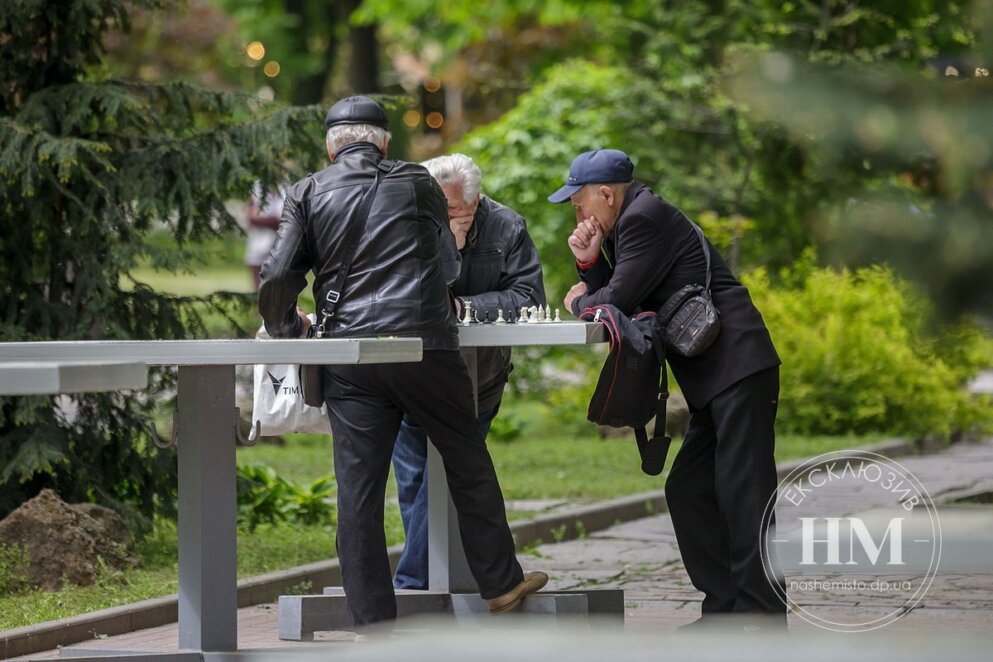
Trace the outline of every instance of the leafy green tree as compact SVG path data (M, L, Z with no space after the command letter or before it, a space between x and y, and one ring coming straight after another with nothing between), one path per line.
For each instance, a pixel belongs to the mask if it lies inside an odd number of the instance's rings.
M862 162L866 171L890 173L842 199L829 199L815 220L826 253L841 263L862 264L885 261L923 285L943 312L959 313L969 311L993 314L993 227L988 220L993 209L993 129L988 118L993 89L989 68L993 62L993 1L976 6L990 13L972 21L980 35L972 54L945 61L937 70L852 63L830 67L804 61L787 52L769 52L744 61L728 92L753 108L753 114L782 124L831 170L855 158Z
M456 146L483 163L487 191L529 217L548 274L550 295L557 299L574 277L564 247L570 213L548 206L543 197L564 175L570 159L580 151L603 146L622 148L634 156L637 176L698 219L714 219L707 229L721 228L732 265L788 265L816 240L811 224L832 200L849 198L893 175L891 164L869 161L850 151L840 160L828 160L779 124L755 115L725 92L723 79L749 52L789 48L803 60L824 63L901 61L916 67L940 54L960 52L974 39L960 0L889 0L866 7L841 0L814 3L765 0L635 0L623 3L571 0L544 2L517 0L502 3L366 0L357 17L379 20L386 32L443 66L477 42L507 39L523 26L561 27L582 38L551 41L560 54L573 56L572 65L547 67L547 60L536 59L534 86L518 98L516 106L494 123L473 132Z
M0 93L0 341L201 338L205 313L230 315L237 296L178 297L161 294L137 279L133 269L142 261L167 269L189 268L189 242L225 233L236 226L223 204L230 198L245 198L254 180L270 184L284 177L290 160L304 167L318 161L321 147L320 111L315 107L272 109L243 96L178 83L154 85L100 77L101 38L110 27L127 29L130 6L153 9L173 6L166 0L8 0L0 5L0 59L5 73ZM54 487L65 499L98 501L136 518L174 507L175 452L157 449L147 423L174 389L174 378L168 371L157 371L147 392L51 397L0 397L0 516L44 487ZM181 250L158 249L146 240L151 230L163 227L173 232Z

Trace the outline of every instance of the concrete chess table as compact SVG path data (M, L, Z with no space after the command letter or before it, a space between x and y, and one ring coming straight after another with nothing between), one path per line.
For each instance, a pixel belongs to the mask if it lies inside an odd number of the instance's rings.
M439 453L429 443L428 452L429 591L400 590L396 592L398 617L427 613L448 613L459 619L470 619L488 615L466 561L458 530L457 515L449 494L443 464ZM475 324L459 327L460 341L475 391L478 387L477 352L479 347L520 346L586 345L606 342L607 336L602 324L569 321L510 324ZM279 637L286 640L310 640L317 631L351 629L352 623L341 587L326 587L322 595L298 596L281 596L279 606ZM546 590L526 598L519 610L526 613L554 615L606 616L623 621L623 590L614 590L553 592Z
M146 341L96 341L0 343L0 393L10 395L144 388L147 384L147 365L178 365L178 481L179 653L130 655L127 659L202 660L208 653L221 652L225 658L237 658L236 500L236 433L239 421L235 403L235 365L293 363L340 364L414 362L422 360L421 339L341 339ZM74 646L71 654L76 657L88 655L84 646ZM93 656L114 656L104 649Z

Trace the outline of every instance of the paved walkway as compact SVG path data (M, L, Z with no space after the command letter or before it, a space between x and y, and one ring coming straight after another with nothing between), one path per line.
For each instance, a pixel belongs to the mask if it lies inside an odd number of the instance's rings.
M883 630L906 645L908 635L962 643L988 637L993 629L993 505L944 503L963 496L993 491L993 439L980 443L959 443L940 453L901 458L899 462L918 478L939 505L945 548L939 573L923 601L914 610ZM579 540L543 545L520 558L527 569L544 569L552 576L548 589L623 588L626 596L625 635L660 636L694 620L699 614L701 596L690 583L680 559L669 515L664 514L621 524ZM322 644L344 649L352 646L353 634L344 632L318 633L315 643L296 644L278 641L276 605L264 605L239 610L239 648L280 648L306 651ZM86 648L157 650L175 650L177 635L175 624L87 643ZM815 498L828 500L837 515L863 513L881 505L883 496L842 481L818 492ZM856 600L840 609L850 614L880 608L879 602ZM791 614L790 623L792 632L820 636L816 628ZM452 627L432 626L434 641ZM849 661L860 658L867 648L844 654ZM903 651L912 656L931 649L926 646ZM38 659L56 655L54 651L24 659ZM804 659L822 659L814 654ZM960 651L963 660L971 655ZM436 659L445 658L440 649ZM858 639L855 634L841 639Z
M938 574L919 606L887 628L906 630L940 625L984 632L993 631L993 505L950 504L945 501L973 493L993 493L993 439L982 443L960 443L938 454L900 458L899 463L920 480L937 504L943 533L943 552ZM552 586L559 589L599 587L620 588L625 590L627 627L637 629L669 629L694 620L699 614L702 595L693 588L682 564L668 513L611 527L588 538L538 548L541 557L527 562L531 567L547 569L552 575ZM816 500L829 500L832 512L839 516L863 514L890 502L886 494L843 479L813 493L810 509L815 510ZM871 595L860 595L842 609L851 613L869 612L889 605ZM813 629L811 625L791 614L790 629Z

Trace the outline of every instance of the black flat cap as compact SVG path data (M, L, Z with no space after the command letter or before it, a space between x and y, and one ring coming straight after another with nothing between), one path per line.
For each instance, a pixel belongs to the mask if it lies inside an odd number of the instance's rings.
M357 95L344 98L335 103L328 111L325 122L326 128L343 124L368 124L388 130L388 118L383 108L376 101L364 96Z

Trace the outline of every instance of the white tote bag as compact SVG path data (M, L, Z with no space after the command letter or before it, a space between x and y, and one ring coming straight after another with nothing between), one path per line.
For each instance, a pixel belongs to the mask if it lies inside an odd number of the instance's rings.
M319 408L306 405L302 395L299 380L299 366L295 364L255 364L254 369L254 394L252 424L249 440L253 441L259 436L272 436L296 432L330 434L330 426L325 405ZM256 339L269 339L263 326L256 335Z

